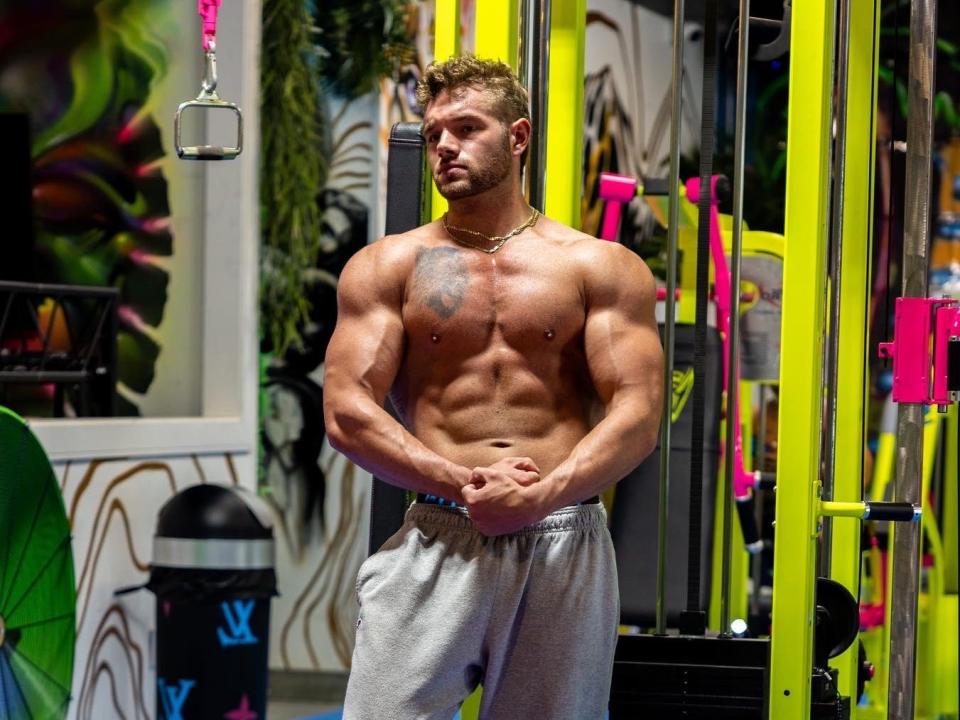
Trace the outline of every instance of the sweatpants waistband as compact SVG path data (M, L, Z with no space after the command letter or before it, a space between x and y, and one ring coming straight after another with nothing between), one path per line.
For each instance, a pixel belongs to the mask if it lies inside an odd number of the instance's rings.
M418 493L416 496L416 502L438 505L442 507L453 508L464 507L455 501L448 500L439 496L430 494ZM596 495L575 504L579 505L588 504L597 504L601 502L600 497Z
M540 521L509 534L513 536L544 534L572 530L587 530L605 528L607 524L607 518L604 506L599 503L560 508ZM459 532L478 533L465 508L457 507L441 506L433 504L416 502L409 507L405 515L406 520L430 526L440 527Z

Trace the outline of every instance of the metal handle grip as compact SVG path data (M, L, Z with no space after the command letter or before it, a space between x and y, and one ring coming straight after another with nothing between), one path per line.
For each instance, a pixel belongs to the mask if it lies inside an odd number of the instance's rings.
M202 93L198 99L181 103L175 115L174 128L175 149L179 158L194 160L227 160L236 158L242 151L243 143L243 119L241 109L235 104L210 96L204 97ZM208 145L185 146L182 142L182 115L185 109L195 107L208 110L213 109L227 110L234 114L237 122L237 144L232 147Z
M773 490L776 486L776 473L758 471L754 473L755 479L755 488L762 490Z
M749 553L754 554L762 550L763 544L756 519L755 510L755 494L751 493L750 495L742 498L736 498L736 508L746 548Z
M864 520L873 520L903 522L915 522L919 520L922 514L921 506L906 502L897 501L893 502L879 501L857 502L821 501L821 514L826 517L849 517Z
M907 502L887 502L875 501L865 503L866 507L865 519L884 521L905 522L915 522L919 520L922 513L920 507Z

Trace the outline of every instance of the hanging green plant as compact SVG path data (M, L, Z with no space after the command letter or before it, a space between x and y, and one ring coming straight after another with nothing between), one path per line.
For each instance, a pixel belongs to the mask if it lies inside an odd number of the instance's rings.
M880 31L881 55L887 58L887 62L878 66L878 73L883 92L888 93L892 102L894 99L900 118L908 117L908 96L907 79L909 63L909 3L902 0L884 0ZM960 113L957 108L958 85L956 79L960 70L960 46L956 41L956 24L947 22L938 27L939 36L935 40L936 52L935 64L937 72L933 110L936 123L935 138L942 132L951 135L960 134Z
M277 357L282 357L290 347L303 348L301 331L309 321L309 271L316 266L322 231L322 216L316 199L326 185L332 154L326 98L327 90L349 100L375 90L380 78L391 74L414 57L412 30L408 25L413 0L327 0L315 4L301 0L264 0L261 61L261 219L262 233L260 287L261 341Z
M416 29L408 23L414 16L412 12L413 0L325 0L316 4L314 15L317 34L316 42L321 56L322 73L332 92L347 99L354 98L374 90L381 77L390 76L402 65L412 62L415 56L412 39Z
M320 216L315 197L324 183L327 163L318 103L319 91L316 70L316 53L310 33L312 22L303 0L264 0L261 61L261 125L262 131L260 201L262 235L260 273L261 338L276 356L282 356L290 346L301 346L300 329L309 318L305 271L315 265L320 239Z

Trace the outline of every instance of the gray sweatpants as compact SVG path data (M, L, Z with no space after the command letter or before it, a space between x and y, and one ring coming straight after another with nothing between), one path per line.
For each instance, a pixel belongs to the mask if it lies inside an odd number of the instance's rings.
M594 504L561 509L534 525L513 534L490 538L478 533L464 511L415 502L408 511L403 527L363 564L356 580L360 610L353 661L345 702L344 720L450 720L464 699L482 682L481 720L599 720L607 707L619 616L619 600L614 554L602 505Z

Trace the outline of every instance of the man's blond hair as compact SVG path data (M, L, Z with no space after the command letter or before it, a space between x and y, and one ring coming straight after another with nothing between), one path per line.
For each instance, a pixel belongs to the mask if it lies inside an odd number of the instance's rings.
M463 87L471 87L489 93L493 99L494 114L504 123L508 125L521 118L530 120L528 93L510 67L504 63L495 60L481 59L471 55L466 55L452 58L443 62L430 63L416 87L416 98L424 110L443 91L450 91Z

